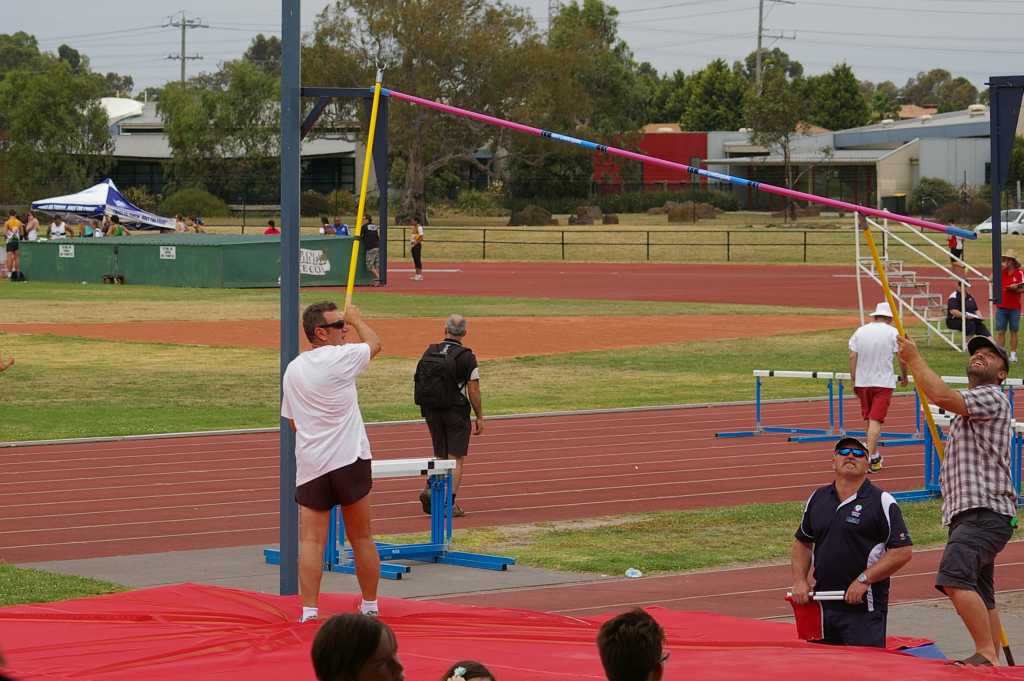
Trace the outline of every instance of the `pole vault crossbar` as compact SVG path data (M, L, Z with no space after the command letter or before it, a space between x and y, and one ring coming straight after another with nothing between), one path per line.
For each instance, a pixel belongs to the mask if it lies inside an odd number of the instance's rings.
M841 210L879 218L896 220L907 224L945 233L967 239L977 239L976 233L969 230L893 213L887 211L829 198L704 169L566 135L507 120L403 93L392 89L382 88L382 95L427 108L539 137L570 144L610 155L653 164L736 185L797 200L820 204Z

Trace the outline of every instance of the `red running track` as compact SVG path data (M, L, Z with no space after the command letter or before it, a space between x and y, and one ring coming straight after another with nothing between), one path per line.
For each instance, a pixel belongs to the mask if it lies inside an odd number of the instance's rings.
M777 434L738 439L715 439L715 431L747 429L753 424L751 405L489 420L486 434L474 438L459 500L470 516L457 520L457 528L556 520L694 507L805 499L813 488L831 480L828 444L792 444ZM278 538L278 434L269 433L0 448L0 559L14 563L276 543ZM428 528L417 499L419 479L378 480L373 491L374 529L377 533L424 531ZM425 424L375 425L368 429L375 457L385 459L431 455ZM918 489L922 479L921 446L886 450L886 468L875 480L889 490ZM825 420L824 402L800 402L767 405L766 423L810 426ZM896 399L888 426L912 431L912 400Z
M790 566L786 564L645 577L637 579L613 579L575 584L512 589L431 599L490 607L519 608L579 616L586 616L628 608L658 605L677 610L706 611L741 617L780 617L792 614L790 606L782 598L792 583ZM916 601L942 597L934 588L934 578L942 550L915 551L911 564L892 578L891 603ZM1009 543L997 559L996 582L1000 591L1024 589L1024 540Z
M427 263L423 281L411 281L402 267L393 263L387 290L405 294L508 296L538 298L676 301L851 309L857 307L857 296L851 257L851 266L722 264L666 264L509 262ZM864 281L865 304L881 299L881 289L872 282Z

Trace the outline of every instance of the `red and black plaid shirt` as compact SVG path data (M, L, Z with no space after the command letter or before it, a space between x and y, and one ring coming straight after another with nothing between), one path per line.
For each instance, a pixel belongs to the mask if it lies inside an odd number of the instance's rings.
M940 481L943 497L942 515L944 525L948 526L955 515L971 509L984 508L1009 516L1016 515L1016 496L1011 480L1010 463L1011 423L1012 414L1009 402L998 385L989 384L962 391L968 413L967 417L957 416L953 419L940 475Z

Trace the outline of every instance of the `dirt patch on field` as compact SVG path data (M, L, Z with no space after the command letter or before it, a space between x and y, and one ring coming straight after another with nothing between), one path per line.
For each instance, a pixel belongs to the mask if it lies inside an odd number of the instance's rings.
M674 316L502 317L471 318L466 342L481 359L651 346L657 344L756 337L844 328L854 329L859 321L854 316L766 315L739 317L732 315L682 315ZM112 324L85 324L76 326L49 324L0 324L0 332L14 334L41 334L121 341L229 347L256 347L277 348L279 344L279 322L272 320L247 320L243 321L190 321L164 322L148 321ZM438 341L443 335L443 318L402 318L398 319L374 319L369 322L381 337L385 355L417 358L427 344ZM307 346L300 331L303 347Z

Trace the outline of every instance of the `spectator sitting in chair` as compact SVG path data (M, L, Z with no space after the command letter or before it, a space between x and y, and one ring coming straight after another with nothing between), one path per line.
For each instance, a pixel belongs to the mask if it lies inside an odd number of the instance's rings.
M347 224L343 223L341 217L335 217L334 226L335 231L334 233L338 236L350 236L351 234L349 226Z
M329 220L326 216L321 216L321 225L319 229L319 233L323 235L334 235L336 232L334 225L331 224Z
M268 220L268 226L264 231L264 235L278 235L282 232L275 226L275 221L271 219L272 220Z
M971 293L962 285L958 285L948 297L946 325L949 329L957 331L964 331L966 338L978 335L988 337L992 336L978 311L977 303ZM966 268L962 265L955 266L951 269L960 277L966 280Z
M115 215L111 217L109 230L107 236L120 237L127 236L128 234L125 228L121 225L119 217Z
M69 230L62 218L58 217L50 224L48 235L50 240L61 239L66 239L69 235Z

